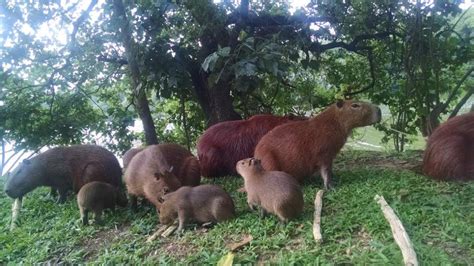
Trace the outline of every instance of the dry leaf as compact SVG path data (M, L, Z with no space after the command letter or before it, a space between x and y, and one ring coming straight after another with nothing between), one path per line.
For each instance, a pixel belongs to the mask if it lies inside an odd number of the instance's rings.
M217 266L232 266L233 262L234 254L231 252L229 252L218 261Z
M253 239L252 235L245 235L243 239L240 242L228 244L227 246L230 250L231 251L235 251L245 245L249 243L253 240Z

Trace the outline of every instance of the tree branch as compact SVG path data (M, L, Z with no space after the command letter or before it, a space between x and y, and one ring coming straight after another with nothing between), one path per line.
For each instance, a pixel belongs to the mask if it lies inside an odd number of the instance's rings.
M474 67L471 67L458 82L456 86L450 94L447 99L445 103L441 105L439 112L439 113L443 113L445 111L449 104L454 98L457 94L461 86L464 82L470 75L470 74L474 72Z
M346 97L355 95L366 91L374 87L376 78L375 77L375 71L374 67L373 58L372 49L368 49L368 53L367 57L369 62L370 72L371 78L371 82L363 88L357 91L353 92L349 92L345 94Z
M97 58L98 61L104 62L115 63L121 65L119 66L125 65L129 64L128 63L127 59L123 58L112 57L108 57L104 55L99 55Z
M468 92L466 94L455 107L451 113L449 117L450 118L451 118L457 115L459 111L462 107L474 93L474 86L472 86ZM474 103L473 106L474 108Z
M97 3L99 1L97 0L92 0L87 8L78 18L74 23L73 21L73 30L70 37L70 41L69 46L70 44L73 48L75 46L76 42L76 35L78 31L80 25L88 18L89 14Z

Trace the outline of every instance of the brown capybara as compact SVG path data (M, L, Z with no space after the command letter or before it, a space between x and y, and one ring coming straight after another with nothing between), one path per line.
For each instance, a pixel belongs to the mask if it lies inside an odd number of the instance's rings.
M164 196L164 200L160 212L160 223L165 224L172 224L177 217L179 221L178 231L183 230L184 225L192 221L199 223L206 223L210 222L215 223L224 221L233 218L235 215L235 209L233 201L229 194L220 187L215 185L202 185L194 187L185 186Z
M86 184L80 189L77 195L77 203L80 211L81 219L84 225L88 225L88 214L91 210L94 214L96 223L99 223L101 218L102 212L105 209L110 209L114 210L116 205L120 206L125 207L127 203L127 198L124 192L119 188L103 182L94 181Z
M182 186L195 186L200 184L200 174L199 163L195 157L185 148L177 144L159 144L157 145L151 145L145 148L133 157L125 172L124 179L130 198L133 210L136 208L136 197L143 197L155 205L158 212L161 206L161 199L164 194L168 192L173 191Z
M144 149L143 147L138 147L140 148L132 148L125 152L123 155L122 159L124 172L128 166L131 160L136 154Z
M381 121L381 110L376 106L370 103L348 100L341 100L330 106L321 113L314 117L306 121L298 121L290 124L278 126L266 134L256 146L255 157L261 160L263 168L267 170L272 170L283 171L294 177L301 183L305 177L313 175L319 168L326 189L332 185L331 181L332 173L332 163L337 154L345 143L353 128L370 125Z
M199 160L201 167L201 175L205 177L217 177L229 175L236 175L235 166L236 162L245 158L253 157L255 147L259 140L269 131L277 126L285 123L307 119L308 118L293 116L285 116L283 117L271 115L254 115L247 120L225 121L212 126L205 131L198 141L197 146L197 151Z
M99 181L108 183L117 187L121 185L121 179L122 173L120 165L116 157L109 151L102 147L94 145L73 145L75 146L53 148L39 154L31 159L25 160L16 168L8 180L5 186L5 190L6 194L13 198L18 198L40 186L47 186L51 187L59 192L59 202L64 202L67 196L67 192L72 189L76 194L83 185L93 181Z
M255 207L260 208L262 215L266 212L277 215L282 222L286 222L302 213L304 203L302 190L298 182L291 176L284 172L278 171L265 171L262 166L260 160L252 158L247 158L236 163L236 171L244 178L244 186L247 193L247 202L252 211Z
M449 181L453 180L464 181L474 180L474 113L466 113L466 114L454 117L448 120L436 128L428 140L424 154L423 165L423 170L424 174L438 180Z

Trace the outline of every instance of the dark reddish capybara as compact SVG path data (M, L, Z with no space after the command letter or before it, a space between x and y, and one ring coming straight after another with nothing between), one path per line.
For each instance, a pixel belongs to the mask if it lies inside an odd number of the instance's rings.
M235 209L233 201L229 194L220 187L215 185L202 185L194 187L184 186L173 192L166 195L160 211L160 224L172 224L177 217L179 221L178 231L183 230L185 224L190 222L205 223L211 222L214 223L221 222L233 218L235 215Z
M138 147L140 148L132 148L127 151L123 154L122 160L123 164L123 170L125 173L125 171L129 164L131 160L136 154L144 149L143 147Z
M259 140L270 130L279 125L290 122L308 119L303 117L291 116L255 115L246 120L226 121L212 126L205 131L198 141L197 146L197 151L199 160L201 167L201 175L205 177L217 177L229 175L236 175L235 166L236 162L245 158L253 157L255 147Z
M285 172L277 171L265 171L262 166L260 160L252 158L247 158L236 163L237 172L244 178L244 186L247 193L247 203L252 210L256 207L260 209L262 217L264 213L271 213L277 215L282 222L286 222L302 213L304 203L302 190L297 180Z
M424 154L423 165L423 170L424 174L438 180L449 181L454 180L465 181L474 180L474 114L473 112L454 117L448 120L436 128L428 140Z
M94 145L76 145L67 147L58 147L50 149L30 159L23 161L12 173L5 186L5 190L6 194L13 198L18 198L40 186L47 186L51 187L59 192L59 202L64 202L67 196L67 192L72 189L76 194L83 185L93 181L99 181L108 183L117 187L121 186L121 179L122 173L120 165L116 157L109 151L102 147Z
M136 208L136 197L143 197L155 205L158 212L161 206L161 200L165 193L173 191L182 186L195 186L200 184L200 174L199 163L195 157L185 148L177 144L159 144L157 145L151 145L145 148L133 157L125 172L124 178L130 198L133 210Z
M88 225L88 214L91 210L94 214L95 222L99 223L101 219L102 211L105 209L110 209L114 210L116 205L124 207L127 205L127 198L124 192L119 188L103 182L94 181L86 184L80 189L77 195L77 203L80 211L81 219L84 225Z
M306 121L298 121L290 124L278 126L265 135L256 146L255 157L261 160L263 168L267 170L272 170L283 171L294 177L301 183L304 178L312 175L319 169L324 182L324 186L327 190L332 184L331 182L332 172L332 163L337 154L343 146L354 128L370 125L381 121L381 109L370 103L348 100L341 100L330 106L321 113L314 117Z

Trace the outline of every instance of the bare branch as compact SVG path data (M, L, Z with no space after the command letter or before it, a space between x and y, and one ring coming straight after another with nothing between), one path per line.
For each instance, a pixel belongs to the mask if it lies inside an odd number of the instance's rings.
M449 118L451 118L457 115L459 111L462 107L474 93L474 86L472 86L468 92L466 94L458 103L453 110L450 115ZM471 109L474 108L474 103L473 105L471 108Z

